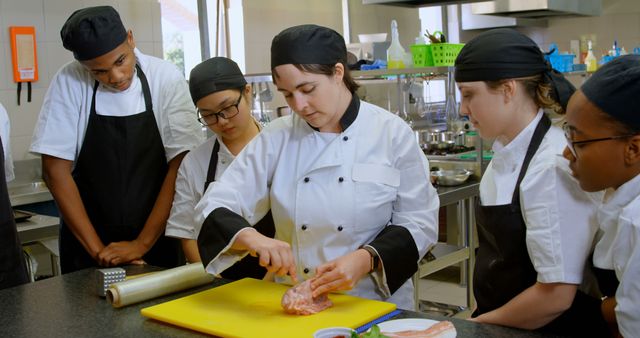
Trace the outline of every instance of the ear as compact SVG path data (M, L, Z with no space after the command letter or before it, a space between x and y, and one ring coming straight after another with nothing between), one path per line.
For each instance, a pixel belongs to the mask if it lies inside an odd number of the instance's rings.
M505 81L502 83L502 91L504 95L504 103L508 103L512 101L515 95L517 88L517 83L514 79L510 79Z
M640 135L635 135L629 139L625 148L625 155L624 153L625 163L628 165L635 166L640 164Z
M127 36L126 40L129 45L132 49L135 48L135 41L133 35L132 30L128 30L127 35Z
M335 68L334 79L335 79L337 84L342 83L345 71L344 66L342 63L336 63Z

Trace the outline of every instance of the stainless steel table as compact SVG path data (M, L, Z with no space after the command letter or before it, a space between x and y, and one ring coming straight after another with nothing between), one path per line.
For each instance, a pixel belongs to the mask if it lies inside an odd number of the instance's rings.
M463 317L470 315L470 311L474 308L475 300L473 294L473 269L475 261L475 249L473 248L475 241L473 237L475 221L474 216L474 204L479 192L479 182L475 181L469 181L459 186L451 187L438 187L437 189L441 207L449 206L457 204L457 217L461 241L460 245L453 245L445 243L438 243L423 260L419 264L418 270L413 279L415 288L414 299L415 297L416 310L419 310L420 300L418 283L419 279L438 271L446 267L462 262L463 266L461 270L461 279L467 291L467 305L465 309L456 314Z

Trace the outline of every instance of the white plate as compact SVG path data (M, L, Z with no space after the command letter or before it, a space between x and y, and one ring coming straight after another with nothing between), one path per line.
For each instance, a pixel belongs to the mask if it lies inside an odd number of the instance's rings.
M428 328L437 323L438 321L426 319L412 318L407 318L405 319L400 319L387 321L377 324L381 331L390 333L408 330L423 330Z

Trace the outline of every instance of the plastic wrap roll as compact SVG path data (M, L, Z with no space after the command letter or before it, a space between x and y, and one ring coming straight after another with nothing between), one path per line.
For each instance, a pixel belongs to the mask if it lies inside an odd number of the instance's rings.
M215 277L205 272L203 265L200 263L194 263L183 266L153 273L133 279L111 284L106 293L107 300L115 307L121 307L158 297L190 288L203 285L211 282Z

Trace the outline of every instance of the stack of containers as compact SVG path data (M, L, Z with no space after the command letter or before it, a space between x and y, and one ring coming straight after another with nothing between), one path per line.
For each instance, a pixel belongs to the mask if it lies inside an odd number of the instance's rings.
M550 54L545 55L545 59L551 64L552 68L560 72L570 72L574 70L573 63L575 56L574 54L560 54L558 51L558 46L553 42L550 46Z

